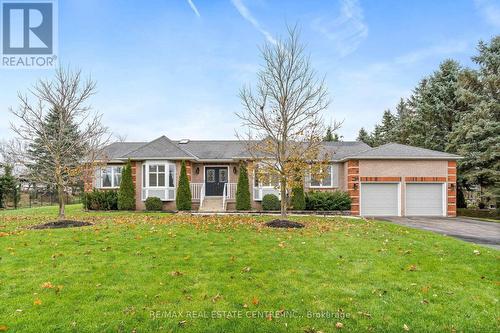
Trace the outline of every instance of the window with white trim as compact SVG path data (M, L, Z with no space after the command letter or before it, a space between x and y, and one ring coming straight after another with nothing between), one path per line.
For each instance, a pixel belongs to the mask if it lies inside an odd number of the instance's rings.
M328 165L327 167L322 169L319 174L314 176L315 177L309 176L309 186L312 188L334 187L338 187L338 167L335 165Z
M96 188L116 188L120 187L122 170L123 166L107 166L102 168L97 169L96 174Z
M275 188L279 187L280 184L278 175L270 173L271 172L260 172L258 166L256 166L254 170L254 186L257 187L270 187Z
M143 186L145 188L172 188L176 187L175 180L175 175L176 169L175 164L171 163L162 163L156 162L152 163L148 162L148 163L143 164L142 172Z

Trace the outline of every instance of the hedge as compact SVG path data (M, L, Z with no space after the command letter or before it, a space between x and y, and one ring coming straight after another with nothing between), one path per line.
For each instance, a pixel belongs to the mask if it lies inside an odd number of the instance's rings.
M305 196L303 187L301 185L300 187L296 187L292 189L291 204L292 209L295 210L305 210L306 206Z
M113 190L99 191L95 189L91 192L87 192L83 194L82 199L83 205L85 209L92 210L118 210L118 192Z
M319 211L327 211L346 210L350 210L351 204L351 199L347 192L339 191L330 192L318 191L313 192L306 193L306 210Z

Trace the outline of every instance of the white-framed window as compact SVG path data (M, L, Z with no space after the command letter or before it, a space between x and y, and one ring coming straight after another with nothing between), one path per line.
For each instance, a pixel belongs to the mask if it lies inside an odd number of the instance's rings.
M143 164L142 171L142 184L144 188L175 188L176 168L175 164L170 162L147 162Z
M110 166L103 167L96 170L96 188L119 188L121 181L122 170L123 166L118 166L108 165Z
M326 167L322 168L319 174L314 177L310 176L309 179L309 187L314 188L323 188L338 187L338 166L331 164Z
M270 172L259 172L259 168L257 165L254 170L254 187L264 188L277 188L280 186L279 177L278 175L269 173Z

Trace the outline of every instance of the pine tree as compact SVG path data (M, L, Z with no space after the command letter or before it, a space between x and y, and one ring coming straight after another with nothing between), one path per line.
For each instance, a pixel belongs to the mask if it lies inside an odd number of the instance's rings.
M132 176L132 169L131 162L130 159L122 170L122 176L119 190L118 195L118 210L135 210L135 189Z
M182 211L191 210L192 206L192 200L190 188L189 181L187 174L185 161L182 161L181 170L177 191L176 200L176 205L178 210Z
M11 199L15 208L17 208L18 203L20 199L19 183L16 177L12 173L12 168L10 165L6 165L2 168L4 168L4 172L2 176L0 176L0 208L3 208L8 200Z
M330 142L334 141L334 136L331 129L331 126L328 126L327 129L325 136L323 139L323 141Z
M358 132L357 141L360 141L372 146L372 139L369 133L362 127Z
M471 107L471 111L462 115L461 119L454 127L449 137L450 141L447 147L449 151L455 151L464 158L459 161L459 174L467 183L480 185L486 196L498 198L500 171L500 96L499 92L500 82L500 36L496 36L488 45L481 41L478 46L479 54L471 59L479 66L479 70L467 70L460 76L460 99Z
M409 137L408 143L412 145L440 151L445 151L447 146L448 136L451 132L455 123L459 120L461 115L467 112L467 106L463 101L459 99L459 85L458 80L463 70L457 62L452 60L446 60L440 64L438 70L421 82L414 92L411 104L414 109L415 115L412 120L411 125L411 133Z
M396 113L395 126L392 132L392 141L402 144L409 144L409 138L411 131L410 132L411 126L411 121L413 114L411 109L406 101L402 97L396 107Z
M385 110L383 116L382 121L380 125L376 125L373 134L373 142L372 142L374 146L379 146L393 141L393 133L396 123L396 117L392 114L390 110Z
M250 192L249 187L249 182L247 170L244 165L240 165L239 175L236 194L236 210L251 210Z

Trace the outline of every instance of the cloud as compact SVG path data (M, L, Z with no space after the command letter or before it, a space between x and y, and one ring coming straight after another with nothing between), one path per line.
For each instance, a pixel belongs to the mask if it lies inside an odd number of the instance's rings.
M333 45L341 57L345 56L355 51L363 40L368 36L368 27L364 20L363 10L358 1L359 0L341 0L340 5L340 13L336 18L324 17L320 17L313 20L311 24L312 29L322 34L328 39L333 42Z
M202 17L201 16L196 6L193 2L192 0L187 0L188 3L191 8L198 17Z
M250 11L245 5L242 0L231 0L232 3L238 11L243 18L247 21L256 29L265 36L266 39L271 43L276 44L276 40L274 38L271 33L270 33L262 27L258 20L254 17Z
M469 43L464 41L450 41L435 45L427 48L419 49L414 51L395 58L395 63L405 65L409 65L417 63L429 58L438 56L445 57L451 54L460 53L468 50L469 46Z
M498 0L474 0L476 7L479 11L484 17L488 23L496 27L500 28L500 6Z

